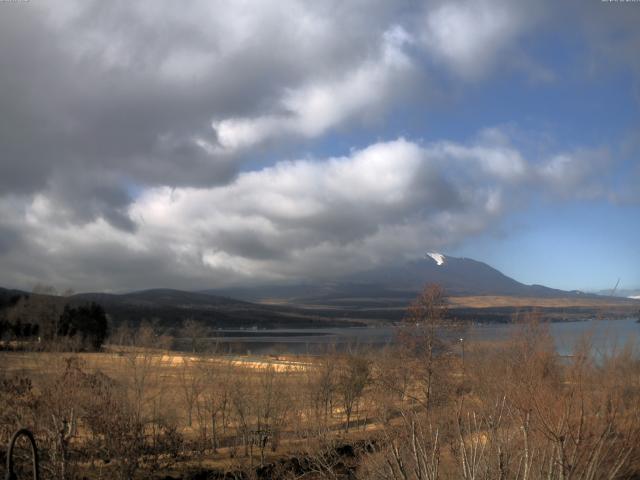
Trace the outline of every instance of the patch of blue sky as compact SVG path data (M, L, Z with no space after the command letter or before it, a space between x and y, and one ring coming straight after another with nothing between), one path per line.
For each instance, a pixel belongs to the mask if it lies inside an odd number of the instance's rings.
M620 288L633 289L640 288L640 242L640 225L637 206L624 206L607 204L599 201L573 202L563 204L540 201L523 212L515 212L504 218L498 228L468 240L449 253L455 256L464 256L484 261L517 280L529 284L537 283L556 288L594 291L611 288L620 277Z

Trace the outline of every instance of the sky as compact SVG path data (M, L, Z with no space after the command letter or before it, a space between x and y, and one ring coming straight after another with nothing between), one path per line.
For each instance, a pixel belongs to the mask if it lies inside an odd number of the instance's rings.
M171 1L32 0L0 3L0 286L27 289L44 284L61 289L119 291L158 287L199 289L241 285L327 281L355 272L418 258L431 251L483 260L517 280L565 289L610 290L620 278L620 288L640 288L640 3L592 0L542 1L495 0L453 1L382 0L322 1Z

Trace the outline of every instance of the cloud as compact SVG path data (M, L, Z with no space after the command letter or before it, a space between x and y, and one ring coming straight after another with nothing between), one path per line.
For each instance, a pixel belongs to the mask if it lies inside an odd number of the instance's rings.
M89 211L95 216L110 212L114 223L130 229L117 212L122 210L122 185L212 186L229 182L252 158L251 153L219 146L256 143L250 139L314 137L346 122L362 122L383 112L412 74L411 61L403 51L406 33L395 22L399 9L382 2L354 2L347 5L313 4L292 0L270 4L198 1L185 5L145 1L135 2L68 1L3 7L0 19L0 109L5 120L0 131L3 174L0 178L0 192L22 194L42 192L60 197L61 185L80 171L87 177L81 189L69 189L65 209L81 223ZM225 121L216 132L211 123ZM79 199L89 199L90 209Z
M438 60L444 63L454 72L464 78L475 78L482 75L494 66L501 54L513 47L514 41L525 29L526 24L522 4L511 2L481 0L479 1L461 1L441 3L427 9L421 36L424 47Z
M583 36L587 50L585 56L582 60L589 75L609 75L613 69L618 70L630 71L634 73L636 85L640 69L640 59L637 53L640 46L640 33L637 26L640 21L640 10L631 2L601 2L587 3L575 1L568 4L575 9L576 28Z
M225 150L236 150L251 147L269 139L290 136L317 137L349 120L359 117L374 114L403 90L403 84L407 84L413 73L414 68L411 60L403 50L404 45L413 41L404 29L396 25L384 32L379 49L374 56L335 78L335 72L327 79L320 79L297 88L285 90L275 106L276 112L253 117L239 117L214 120L213 127L217 134L219 144Z
M610 191L613 160L608 152L604 149L590 150L579 149L573 151L555 155L541 164L537 169L540 180L545 184L557 195L574 198L591 199L605 196Z
M89 288L139 288L156 284L190 288L246 283L336 278L340 275L417 256L427 249L449 248L492 227L531 194L533 184L540 192L582 195L597 172L598 153L578 152L557 153L542 161L527 160L502 132L495 130L484 131L468 144L445 141L422 144L403 139L376 143L345 156L279 162L272 166L242 173L229 184L206 187L151 187L143 190L122 213L133 228L116 228L105 214L69 229L60 195L38 194L9 217L27 239L11 256L0 257L0 267L5 271L12 266L21 273L11 281L47 281L59 285ZM577 165L586 165L579 174L570 177L565 171L574 171ZM589 171L586 164L596 162Z
M531 33L566 35L565 24L551 18L556 11L575 16L585 63L607 72L610 65L637 73L637 9L602 4L507 2L500 0L429 2L367 0L312 2L289 0L262 3L197 0L187 3L150 1L53 0L49 2L10 2L0 8L0 269L5 285L28 286L41 281L78 288L135 288L153 283L189 287L264 279L325 277L415 255L427 248L447 248L493 226L515 206L525 205L534 190L555 200L611 197L607 176L601 174L615 162L608 150L572 146L534 157L500 130L483 129L485 118L470 115L466 126L442 125L440 141L389 140L408 130L407 138L433 138L439 110L474 105L472 82L486 82L506 65L534 81L528 88L563 80L530 45ZM505 121L519 121L524 113L504 110ZM468 129L482 130L472 141L463 141ZM624 197L637 198L635 186Z
M465 76L475 76L482 72L498 53L501 48L505 48L509 40L517 30L516 22L513 17L513 13L504 8L497 8L486 2L459 2L455 3L444 3L428 13L422 39L426 48L439 58L445 62L456 72Z

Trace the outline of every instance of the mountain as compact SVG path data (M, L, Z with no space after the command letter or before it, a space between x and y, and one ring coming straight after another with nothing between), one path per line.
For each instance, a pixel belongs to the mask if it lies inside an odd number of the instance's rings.
M115 324L126 322L132 325L137 325L144 320L156 322L165 327L179 327L185 319L192 319L211 327L222 328L247 328L251 327L268 328L294 328L344 326L356 326L362 323L333 315L324 315L320 312L281 305L277 306L256 304L223 296L168 289L154 289L122 294L94 293L85 293L64 297L36 294L0 288L0 313L5 308L11 307L20 296L38 299L37 304L43 308L53 304L68 303L72 305L78 305L95 302L102 306Z
M526 285L511 278L485 263L467 258L458 258L436 253L428 253L423 258L395 265L371 269L325 283L304 283L209 290L194 292L166 289L145 290L123 294L89 293L77 294L63 300L76 305L93 301L102 305L116 324L125 321L134 325L146 320L173 327L179 326L185 319L193 319L213 327L235 328L316 327L359 325L363 322L402 321L407 306L425 284L436 283L442 285L449 299L452 314L458 318L474 321L509 321L514 314L535 310L552 320L585 319L603 315L627 316L636 314L640 301L630 299L554 289L539 285ZM14 302L18 295L30 295L20 291L0 289L0 310ZM46 300L47 295L35 295Z
M284 305L271 305L257 304L220 295L213 295L209 293L193 292L169 289L152 289L117 295L113 294L93 293L78 294L71 297L71 303L84 303L93 301L103 306L108 314L118 321L125 321L136 324L145 319L169 326L176 326L186 319L192 319L207 325L219 328L241 328L256 327L263 328L341 326L359 325L359 323L348 320L344 321L340 319L315 312Z
M379 285L391 288L412 291L417 291L427 283L436 283L441 285L449 295L499 295L514 296L547 297L565 296L571 293L538 285L525 285L507 276L485 263L467 258L456 258L437 253L427 253L424 258L412 261L396 266L375 269L352 276L350 281L364 284Z
M137 308L153 308L173 307L186 310L193 309L215 309L219 307L234 308L248 308L250 303L222 296L206 295L201 293L169 289L149 289L123 294L93 293L86 293L76 294L71 297L74 302L95 302L107 307L115 306Z
M349 299L376 299L380 302L404 302L415 297L416 293L427 283L436 283L441 285L449 296L475 296L482 295L548 298L583 297L588 295L578 291L565 291L538 285L526 285L511 278L485 263L467 258L458 258L436 253L428 253L423 258L396 265L381 267L350 275L338 281L329 283L288 286L266 286L204 291L208 293L226 294L251 301L282 300L295 304L323 304L344 303Z
M2 288L0 286L0 310L11 306L15 304L21 296L26 295L26 293L19 290L13 290Z
M626 318L637 315L640 304L638 300L554 289L540 285L526 285L511 278L485 263L467 258L458 258L436 253L428 253L423 258L395 265L376 268L354 274L331 282L273 286L261 286L208 290L204 293L218 295L222 294L249 301L272 305L287 305L302 308L321 316L346 318L376 322L399 321L404 318L406 308L427 283L437 283L443 287L448 298L450 314L459 320L475 322L509 322L516 316L532 312L544 319L552 321L581 320L592 318Z

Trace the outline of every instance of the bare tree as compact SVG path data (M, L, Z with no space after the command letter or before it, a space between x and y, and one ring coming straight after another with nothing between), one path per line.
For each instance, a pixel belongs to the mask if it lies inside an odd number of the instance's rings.
M432 404L433 396L434 382L441 373L436 367L437 359L436 352L440 349L440 354L444 353L445 345L441 337L441 329L449 323L447 317L447 306L444 289L436 284L428 284L423 289L408 309L405 321L408 325L408 328L400 332L401 343L413 353L416 361L415 366L416 380L421 385L422 394L420 399L429 411Z
M379 480L436 480L440 478L441 472L441 442L439 429L433 427L429 422L425 422L425 417L405 409L400 415L401 423L394 427L384 424L382 430L381 445L376 448L372 448L367 451L360 472L359 478Z
M337 387L346 419L345 426L345 431L348 432L350 427L353 412L357 405L370 379L370 367L369 360L364 357L353 354L348 354L341 363L338 374Z
M86 375L82 368L82 364L77 357L68 357L62 362L49 366L47 374L43 378L40 385L41 393L38 412L41 419L40 425L45 434L45 439L49 446L52 474L62 480L73 477L71 458L71 443L78 433L78 423L83 413L83 391L86 381Z
M34 293L28 296L23 296L7 311L6 315L8 322L14 324L18 323L36 325L38 326L38 335L42 340L41 347L46 347L49 349L60 350L65 348L58 341L59 320L68 301L66 298L49 294Z
M331 355L327 354L319 359L312 368L307 369L306 374L307 387L312 415L315 420L314 430L314 434L322 433L323 435L327 431L332 412L333 400L336 391L337 373L336 360L335 355Z
M137 406L131 403L126 387L115 382L104 376L99 376L91 383L90 390L94 398L93 402L89 404L85 418L85 423L92 436L92 442L95 450L99 451L101 457L114 461L117 477L123 480L132 479L140 467L142 457L145 452L145 429L140 417L140 413Z
M231 361L226 361L216 358L215 360L202 362L198 366L203 383L198 407L201 436L203 440L207 442L207 425L210 424L211 438L211 447L215 453L218 447L220 431L224 435L229 425L229 411L231 403L230 390L233 373L233 366Z
M236 428L237 432L236 439L240 438L244 449L244 456L247 457L250 453L250 435L252 423L253 409L254 405L253 398L253 392L250 384L250 380L246 377L236 377L231 385L230 394L230 400L235 418Z
M191 318L184 320L180 333L181 335L189 340L191 352L195 354L202 350L204 336L205 338L207 334L207 329L203 324Z
M264 455L267 443L271 443L272 451L276 450L278 446L282 430L285 426L290 405L289 397L285 383L285 373L278 373L270 364L260 373L256 396L256 425L254 431L259 444L260 454L260 463L264 464Z
M193 412L203 388L202 383L202 379L199 371L194 367L196 362L183 355L181 359L181 364L178 368L178 378L187 414L187 423L188 427L192 427Z
M122 321L113 331L109 339L110 343L115 344L122 347L131 346L135 343L135 337L136 333L134 328L131 327L127 321Z

